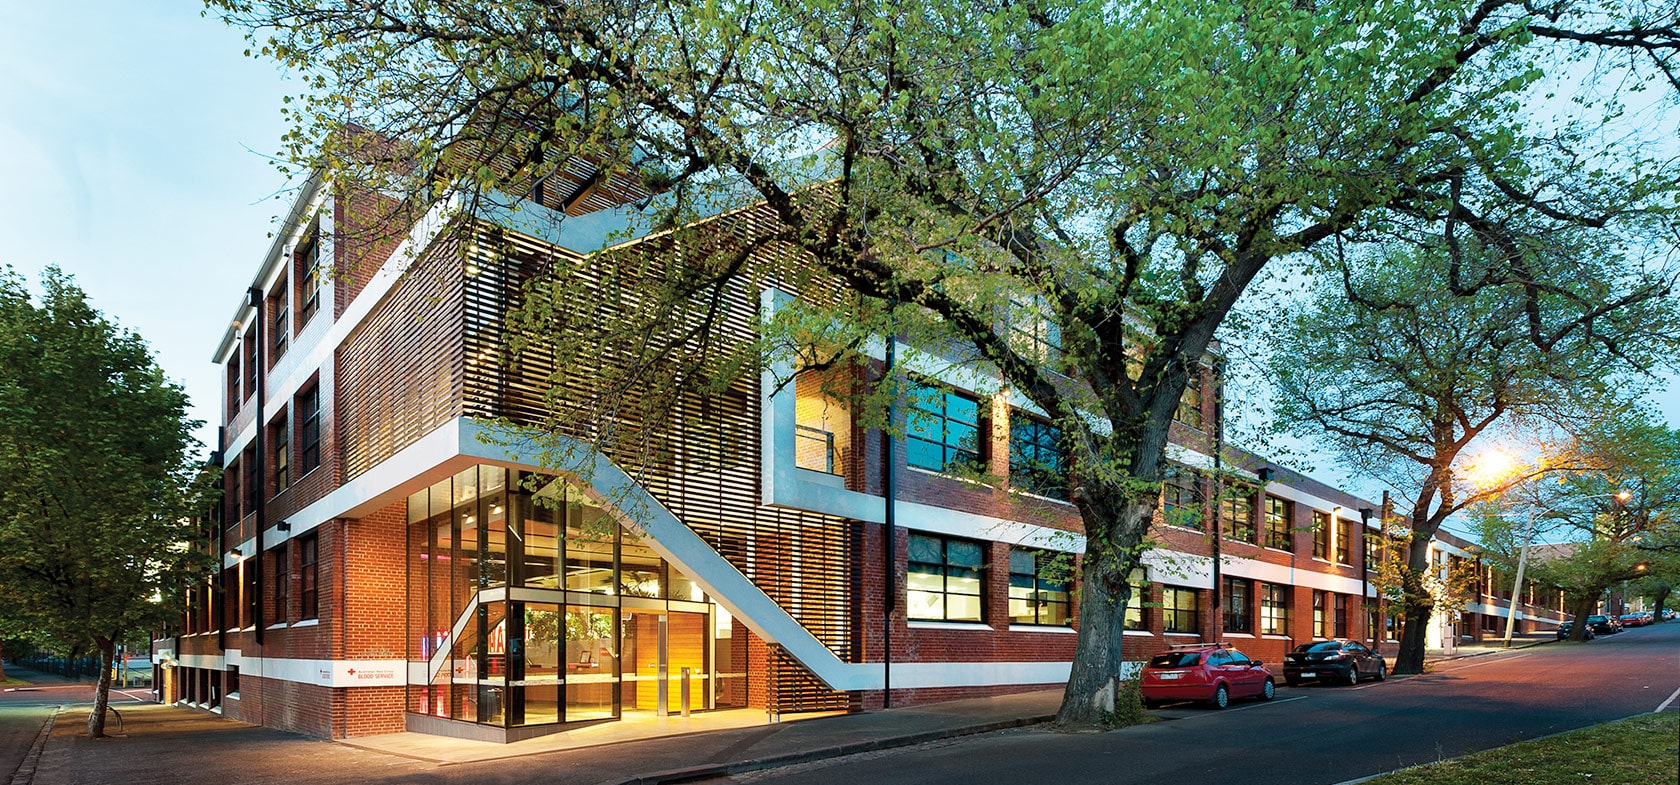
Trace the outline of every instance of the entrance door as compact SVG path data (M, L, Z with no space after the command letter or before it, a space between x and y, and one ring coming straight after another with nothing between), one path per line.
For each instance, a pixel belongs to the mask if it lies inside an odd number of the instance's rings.
M707 636L708 614L703 613L630 608L623 609L622 621L623 681L621 687L622 711L681 713L682 706L682 668L689 668L691 711L708 708L709 672L707 660Z

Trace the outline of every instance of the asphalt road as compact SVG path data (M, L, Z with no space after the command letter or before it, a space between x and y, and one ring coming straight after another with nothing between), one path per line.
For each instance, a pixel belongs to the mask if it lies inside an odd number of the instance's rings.
M93 688L91 684L46 684L39 686L0 689L0 783L8 783L26 756L43 725L55 707L65 704L88 704L93 700ZM120 708L122 704L137 702L113 689L111 700ZM88 712L82 711L67 717L61 717L61 721L84 721ZM20 677L33 676L14 668L12 674ZM146 694L143 688L131 691L139 695Z
M1668 700L1668 711L1680 711L1680 640L1680 622L1633 630L1581 644L1554 644L1444 663L1432 674L1352 687L1314 686L1280 690L1274 703L1239 702L1226 711L1174 710L1169 721L1107 733L1059 734L1031 730L964 739L741 775L733 781L808 785L913 782L919 785L1016 785L1039 782L1086 783L1242 782L1246 785L1334 783L1653 711Z

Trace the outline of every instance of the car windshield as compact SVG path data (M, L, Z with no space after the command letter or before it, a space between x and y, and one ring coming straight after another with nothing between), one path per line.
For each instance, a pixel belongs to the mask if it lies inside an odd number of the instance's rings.
M1197 651L1173 652L1160 654L1151 659L1148 666L1152 668L1181 668L1194 666L1200 661L1201 653Z
M1608 617L1601 615L1595 615L1589 616L1588 623L1607 621Z
M1321 641L1321 642L1301 644L1293 650L1298 653L1336 651L1340 649L1341 644L1335 641Z

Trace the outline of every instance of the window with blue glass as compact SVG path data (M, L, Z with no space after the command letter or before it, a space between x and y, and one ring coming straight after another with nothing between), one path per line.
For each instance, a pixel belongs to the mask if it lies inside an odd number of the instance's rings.
M910 391L910 408L906 425L907 460L910 466L935 471L982 470L980 447L981 415L979 401L967 395L916 384Z
M1052 498L1066 498L1068 483L1059 428L1016 411L1011 418L1010 433L1010 485L1015 489Z
M1044 551L1017 547L1010 550L1009 612L1011 624L1065 626L1071 621L1070 600L1072 557Z
M912 533L910 537L906 586L906 612L909 619L979 622L983 620L983 586L984 546L978 542Z

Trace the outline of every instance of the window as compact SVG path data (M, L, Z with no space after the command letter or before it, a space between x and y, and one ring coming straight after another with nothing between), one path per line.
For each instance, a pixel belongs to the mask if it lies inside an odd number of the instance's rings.
M318 617L318 539L314 533L298 538L300 577L300 606L299 617L303 619L313 619Z
M1023 355L1043 363L1056 363L1063 359L1064 355L1059 325L1051 319L1049 308L1042 297L1035 295L1024 298L1011 298L1007 321L1012 345Z
M254 626L257 622L261 598L260 587L258 583L258 576L257 563L254 556L242 561L240 566L242 583L241 590L244 603L243 614L240 626L246 627Z
M1012 487L1027 492L1059 499L1067 497L1068 484L1061 444L1061 433L1055 426L1017 411L1011 416L1010 435L1010 482Z
M1335 544L1336 562L1342 564L1351 564L1351 542L1352 538L1350 521L1338 518L1335 527L1336 531Z
M294 274L299 283L297 293L298 303L299 326L307 325L319 308L319 265L318 261L319 239L319 225L318 220L311 225L293 252Z
M1251 585L1248 580L1225 576L1222 580L1222 604L1224 608L1224 631L1236 633L1251 633L1250 601Z
M1288 635L1289 613L1288 587L1283 585L1263 583L1260 585L1261 605L1261 633L1273 635Z
M227 666L224 676L224 690L227 697L238 697L239 691L239 670L237 666Z
M246 371L246 379L244 394L248 397L256 393L259 368L255 331L254 329L247 332L244 338L244 364Z
M1369 531L1364 534L1363 562L1365 571L1374 572L1379 564L1381 556L1380 541L1380 535Z
M243 498L242 515L254 512L256 508L261 480L256 473L256 458L255 447L251 446L245 450L241 459L244 494Z
M1162 591L1163 628L1165 632L1192 633L1199 633L1199 610L1196 590L1167 586Z
M273 472L276 495L286 490L290 483L290 413L283 410L271 430Z
M1167 524L1200 530L1202 526L1202 511L1200 485L1200 478L1188 469L1175 466L1169 468L1167 476L1163 482L1162 500L1164 517Z
M225 525L230 526L238 524L241 518L241 503L244 499L243 492L243 479L244 466L237 458L224 469L223 479L225 488L225 504L226 514Z
M1313 514L1313 558L1328 560L1329 555L1330 517L1328 513L1315 510Z
M240 409L242 402L242 398L240 394L240 382L241 378L238 352L236 351L230 357L227 363L226 386L227 404L227 415L230 420L232 415Z
M980 439L980 408L977 400L959 393L943 391L923 385L916 385L911 392L912 403L907 422L906 446L909 465L934 471L965 469L981 470Z
M1071 556L1033 549L1012 548L1010 554L1009 615L1012 624L1066 626L1071 619L1070 610Z
M1129 595L1124 618L1124 629L1133 630L1147 630L1143 609L1148 596L1149 585L1146 579L1146 573L1142 568L1134 569L1128 581Z
M289 543L283 542L274 547L271 552L273 556L274 610L274 623L287 623L290 618L290 588L291 584Z
M1203 406L1203 397L1198 374L1193 373L1189 383L1181 397L1179 404L1173 418L1177 422L1199 430L1204 427Z
M1350 631L1347 625L1347 596L1340 594L1332 594L1333 619L1335 634L1345 637L1349 635Z
M320 465L320 436L319 432L320 394L318 385L312 385L308 390L297 397L296 409L300 418L300 434L299 470L300 476L309 472Z
M1252 543L1256 541L1256 529L1254 519L1254 489L1247 486L1240 485L1224 489L1221 510L1222 530L1229 539Z
M284 355L288 347L290 332L290 318L289 297L285 275L283 273L275 291L268 297L268 305L272 319L270 325L271 354L269 358L270 366Z
M983 585L984 546L977 542L916 534L910 536L906 603L907 617L917 619L978 622L983 620Z
M1331 637L1335 633L1326 628L1326 593L1321 591L1313 591L1313 636L1321 638Z
M1292 502L1278 497L1268 496L1265 503L1265 510L1267 547L1287 551L1293 551L1291 523L1293 508Z

